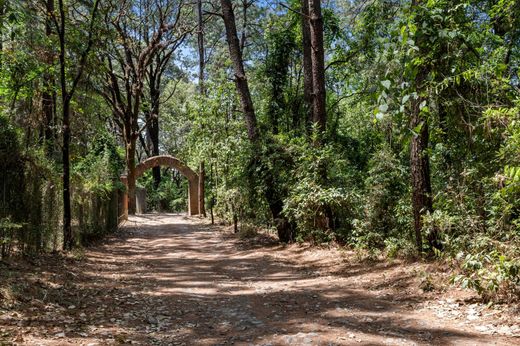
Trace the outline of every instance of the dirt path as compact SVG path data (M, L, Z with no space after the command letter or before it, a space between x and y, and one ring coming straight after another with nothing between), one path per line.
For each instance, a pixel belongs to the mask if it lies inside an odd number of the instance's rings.
M200 221L177 215L150 215L132 218L123 231L103 245L88 250L81 260L49 259L30 268L8 268L12 273L6 276L18 281L21 301L0 309L0 344L55 345L95 345L118 344L161 345L469 345L520 345L518 321L477 304L464 303L462 291L459 298L446 299L442 293L423 293L418 287L419 271L428 271L427 266L380 263L366 264L351 262L338 250L307 250L296 245L285 248L279 245L259 245L238 240L230 234L204 224Z

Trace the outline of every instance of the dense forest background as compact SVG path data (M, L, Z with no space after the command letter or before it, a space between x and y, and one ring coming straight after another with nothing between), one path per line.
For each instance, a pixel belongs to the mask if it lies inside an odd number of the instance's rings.
M119 190L125 189L119 178L122 173L129 177L130 212L135 211L135 188L147 187L150 206L159 211L180 211L186 206L186 181L176 170L156 168L140 179L134 177L135 166L144 159L161 154L174 155L198 171L202 162L206 172L206 205L209 216L237 224L238 229L270 228L284 241L336 242L375 256L433 257L451 262L459 269L455 281L478 290L484 297L515 296L519 289L520 185L520 95L518 70L520 59L520 2L513 0L351 0L310 1L57 0L0 0L0 240L3 258L16 251L26 254L74 248L117 228Z

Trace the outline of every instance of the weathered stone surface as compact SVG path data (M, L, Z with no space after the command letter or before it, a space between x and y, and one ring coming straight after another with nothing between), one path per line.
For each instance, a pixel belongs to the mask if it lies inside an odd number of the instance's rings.
M136 213L139 214L144 214L147 212L146 197L147 193L146 189L142 188L137 188L136 191Z

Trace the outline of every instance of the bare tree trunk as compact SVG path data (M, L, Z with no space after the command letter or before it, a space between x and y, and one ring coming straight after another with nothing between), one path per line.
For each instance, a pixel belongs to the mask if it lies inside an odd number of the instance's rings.
M80 56L76 74L70 88L68 88L66 69L67 64L66 59L67 58L65 45L66 34L65 30L66 26L66 18L64 0L59 0L58 4L59 8L59 22L56 20L59 24L57 28L59 41L59 51L60 81L62 98L63 132L63 143L62 147L63 167L63 221L64 249L69 250L73 247L74 242L71 223L72 219L71 206L70 175L70 142L71 138L70 121L70 104L87 62L87 58L92 47L93 41L94 21L96 17L99 3L99 0L95 0L91 15L89 28L87 46ZM56 16L53 12L51 15Z
M198 24L198 28L197 39L198 43L199 65L199 90L201 95L205 95L205 78L204 74L205 66L205 55L204 36L203 17L202 4L202 0L197 1Z
M199 199L198 202L199 204L199 213L204 217L206 217L205 204L205 167L204 162L200 162L199 177L198 195Z
M212 161L211 163L210 168L210 180L215 183L213 184L215 185L211 191L210 208L211 224L214 225L214 214L213 209L216 201L215 200L215 191L217 190L216 187L216 180L214 177L214 168L213 170L214 165Z
M160 154L159 145L159 117L160 99L159 80L156 80L161 77L150 74L156 78L150 79L150 94L151 108L147 120L148 124L147 131L152 145L151 152L151 156L157 156ZM154 181L154 188L158 189L161 182L161 167L154 167L152 170Z
M258 149L259 141L259 137L253 103L249 89L243 63L242 53L236 29L235 18L230 0L221 0L223 16L231 59L234 67L236 87L241 101L242 109L245 117L248 134L249 139L253 145L257 147L251 159L253 165L264 165L261 163L267 159L262 157ZM293 235L289 223L282 214L283 202L279 197L274 182L273 171L267 167L267 170L262 178L264 186L267 186L264 194L278 229L278 233L280 240L285 242L292 241Z
M236 22L232 4L230 0L221 0L221 4L226 31L226 35L231 59L233 63L236 87L240 98L241 104L245 119L249 138L251 142L257 142L258 138L257 122L253 104L244 67L242 53L240 46L240 42L237 35Z
M202 4L202 0L197 0L198 26L197 40L198 42L199 66L199 91L202 98L205 94L205 55L204 34L203 17ZM205 200L205 169L204 162L201 162L200 166L199 177L199 213L204 217L206 217ZM211 207L212 223L213 225L213 212Z
M72 249L74 241L72 231L71 220L72 222L71 207L70 176L70 105L70 101L67 95L63 99L63 125L62 129L63 133L62 156L63 164L63 221L64 245L64 249L68 250Z
M130 215L134 215L136 212L136 161L135 157L136 151L136 141L132 139L126 143L126 156L127 174L128 212ZM129 138L134 138L130 134Z
M324 50L323 25L323 19L321 11L321 0L309 0L310 31L311 47L313 90L313 96L312 100L313 105L312 109L313 115L313 123L316 124L321 137L326 128L327 115L326 114L326 100L325 77Z
M422 229L423 223L422 219L425 214L433 212L432 191L430 177L429 157L427 152L429 139L429 130L427 118L425 118L421 111L421 105L426 99L423 95L412 101L410 128L416 132L412 137L410 148L410 156L412 192L412 205L414 220L414 228L416 244L419 254L423 249ZM414 83L416 91L420 94L427 76L427 72L424 67L419 67L420 70L417 72ZM431 234L428 239L431 245L435 245L437 234ZM412 0L412 6L417 6L417 0ZM417 44L420 48L423 45L418 40Z
M43 136L45 143L45 147L47 155L50 156L53 151L55 135L53 128L54 124L54 110L55 110L53 93L54 87L54 80L52 75L46 72L43 76L43 90L41 104L42 102L42 109L44 117ZM48 38L53 34L52 29L52 24L50 14L54 12L55 7L54 0L47 0L46 4L47 16L45 23L45 33ZM45 54L45 62L49 67L53 65L53 54L49 47Z
M412 129L420 128L417 134L414 134L411 141L411 154L410 158L412 185L412 200L414 220L414 227L416 243L419 252L422 252L422 216L429 212L433 212L430 177L429 158L427 152L429 136L429 132L427 120L421 117L420 104L423 99L422 97L412 103L412 115L410 125Z
M58 31L60 44L60 51L59 55L60 63L60 79L62 95L62 131L63 141L62 145L63 183L62 189L63 197L63 249L70 250L73 245L73 239L71 221L71 204L70 181L70 154L69 150L70 146L70 98L67 89L66 71L65 32L65 13L63 0L59 0L60 22L60 26Z
M3 48L3 38L4 20L3 16L4 17L6 13L7 4L7 0L0 2L0 68L2 68L3 64L2 54L4 49Z
M302 6L301 5L302 18L301 22L302 28L303 60L303 69L304 97L305 113L307 116L306 122L308 125L312 124L313 116L312 108L313 106L313 86L312 63L312 57L311 38L309 18L309 5L308 0L301 0Z

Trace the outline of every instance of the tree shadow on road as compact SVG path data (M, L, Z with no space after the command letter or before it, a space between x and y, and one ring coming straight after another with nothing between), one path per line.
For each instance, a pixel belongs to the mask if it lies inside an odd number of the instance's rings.
M103 244L89 250L85 259L77 260L62 258L49 259L39 267L26 267L10 273L13 282L23 283L18 306L2 311L0 327L13 337L18 331L26 333L25 340L43 340L47 343L108 343L160 345L178 344L195 345L253 344L264 345L292 344L297 345L331 345L399 343L404 344L486 344L490 339L458 329L447 321L431 320L415 313L416 304L425 301L422 295L409 294L404 302L401 295L387 294L381 296L364 290L355 282L367 272L383 272L388 269L381 265L368 268L353 267L343 272L330 272L320 277L321 264L317 262L299 266L284 247L272 247L261 251L244 249L237 245L239 241L220 236L217 229L179 217L159 216L135 218L139 221ZM398 278L405 283L409 278Z

